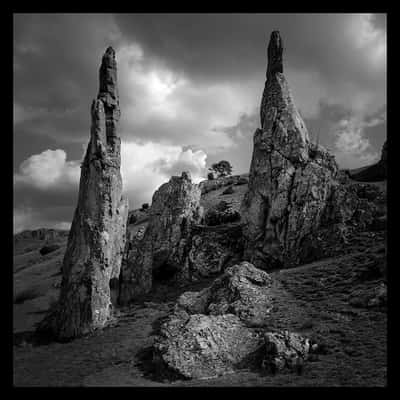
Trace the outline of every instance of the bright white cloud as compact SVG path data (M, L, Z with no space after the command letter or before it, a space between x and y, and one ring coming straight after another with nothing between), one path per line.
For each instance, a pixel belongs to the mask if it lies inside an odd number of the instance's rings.
M369 140L364 135L364 128L375 126L379 123L382 123L382 119L376 118L367 122L355 117L352 118L340 120L336 126L334 133L336 137L334 152L338 163L343 168L355 168L373 163L379 158L379 153L373 150Z
M121 149L121 172L123 179L123 187L129 198L131 208L137 208L144 202L150 202L154 191L162 184L169 180L172 175L180 175L182 171L190 171L193 182L197 183L206 177L206 153L201 150L184 149L179 146L150 142L142 143L123 141ZM67 161L67 155L64 150L58 149L56 150L46 150L39 154L32 155L21 164L18 173L14 174L14 182L15 188L27 187L43 192L43 195L61 191L77 191L80 174L80 161ZM32 210L26 208L15 213L13 222L17 226L33 226L36 220L32 216Z
M121 163L121 171L123 178L124 189L128 196L131 209L140 207L143 202L151 202L151 198L155 190L162 184L169 180L171 175L180 175L182 171L190 171L193 182L197 183L206 177L206 161L207 155L201 150L193 151L190 149L184 150L181 146L167 145L150 142L144 143L128 142L124 142L122 146Z
M250 112L259 100L254 94L255 84L231 83L222 82L198 83L193 81L183 74L170 70L166 67L146 58L141 47L137 44L121 46L117 51L119 70L119 81L124 83L120 88L121 103L123 107L121 119L121 131L124 137L134 136L176 145L201 148L210 153L235 146L235 142L223 130L217 128L235 125L243 112Z
M32 155L20 164L19 173L14 174L14 185L27 185L41 190L45 190L49 188L55 188L61 190L65 189L69 190L71 186L75 186L79 181L80 169L80 165L79 161L66 161L67 156L64 150L59 149L55 150L46 150L39 154Z

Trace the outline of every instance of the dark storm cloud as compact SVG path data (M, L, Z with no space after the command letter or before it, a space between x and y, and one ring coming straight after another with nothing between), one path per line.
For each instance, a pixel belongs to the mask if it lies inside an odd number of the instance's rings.
M116 21L125 37L136 40L151 54L162 62L166 62L175 70L184 72L201 79L213 80L230 79L257 73L265 73L267 61L267 48L270 32L276 29L280 30L284 41L285 51L284 57L287 65L294 68L319 70L325 78L334 80L341 76L345 79L349 76L366 84L371 84L369 67L361 64L352 42L360 32L352 33L351 26L354 22L351 14L208 14L169 14L165 15L141 14L139 15L116 15ZM373 21L378 28L382 28L382 16Z
M97 92L100 59L106 47L112 44L117 50L120 95L122 111L120 133L125 143L126 170L132 186L128 189L134 198L132 204L151 200L137 197L137 193L149 195L168 174L179 174L181 169L204 170L207 152L207 165L222 159L230 160L236 173L248 172L252 149L252 136L259 123L258 108L264 84L267 59L267 46L271 30L280 29L285 47L284 59L286 75L294 94L296 104L303 115L311 135L321 132L321 143L335 149L339 121L348 120L350 128L341 133L342 143L347 143L345 135L349 134L351 139L370 142L369 152L379 152L386 135L386 124L381 118L386 99L385 39L386 15L376 15L371 17L350 15L284 14L175 14L153 15L61 14L29 15L15 14L14 19L14 171L23 178L15 188L14 205L18 211L18 226L45 223L70 221L76 200L77 184L64 184L62 180L44 190L35 169L24 175L19 168L22 162L37 154L43 162L46 151L62 149L69 160L80 160L89 137L91 101ZM66 161L58 165L61 173L69 173L71 165ZM367 158L353 158L349 155L343 160L361 164ZM30 176L34 176L39 186L29 185ZM351 127L358 133L352 136ZM193 154L197 150L206 152Z

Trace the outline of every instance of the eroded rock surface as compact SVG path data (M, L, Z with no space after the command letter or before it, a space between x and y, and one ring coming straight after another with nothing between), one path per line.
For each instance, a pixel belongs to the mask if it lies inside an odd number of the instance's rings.
M293 371L302 366L305 360L307 360L312 349L311 344L309 339L303 337L296 333L292 333L287 331L281 332L266 332L264 336L265 342L265 357L262 363L263 366L267 371L276 372L286 369L292 370Z
M242 228L239 223L228 223L215 226L194 226L192 231L193 235L191 240L191 244L189 252L189 267L190 279L193 281L218 274L222 272L227 268L241 261L243 252Z
M273 297L271 293L272 280L266 272L256 268L251 264L247 262L243 262L228 268L227 268L223 275L216 279L211 286L197 293L193 292L185 292L178 300L177 307L181 308L190 313L200 313L208 315L219 315L231 313L236 315L245 323L255 326L262 326L272 309L273 303Z
M268 319L273 310L274 297L279 293L273 290L273 281L267 273L245 261L230 268L208 288L198 292L186 292L180 296L173 311L162 325L154 346L154 361L163 374L187 378L209 378L233 372L242 368L264 368L276 372L287 367L291 368L301 362L307 360L310 344L309 340L291 332L268 332Z
M238 368L254 366L260 361L261 349L264 343L262 334L253 327L263 324L272 307L270 291L271 280L267 273L257 269L249 263L244 262L227 269L221 277L215 280L211 286L199 292L186 292L180 296L173 312L161 327L160 334L154 345L154 360L161 368L171 372L176 375L187 378L208 378L231 372Z
M168 321L162 325L160 336L163 338L154 345L154 361L162 370L181 378L210 378L233 372L242 365L248 365L250 359L258 353L263 344L263 339L261 335L246 327L237 316L231 314L211 316L199 314L190 315L184 312L172 315Z
M120 114L116 83L116 64L114 51L110 46L104 54L100 70L100 89L97 99L93 101L91 109L92 122L90 139L81 169L78 203L74 215L62 268L63 275L59 300L54 309L38 326L38 331L50 332L59 339L68 339L85 334L106 324L111 314L110 287L110 279L118 277L125 244L126 224L128 209L128 201L122 194L122 180L120 172L121 159L120 155L121 139L115 134Z
M295 105L287 82L283 74L282 55L283 47L279 32L272 32L268 50L268 61L267 78L261 104L261 128L257 129L254 135L254 147L250 171L248 190L242 202L241 213L244 224L244 235L247 243L244 257L258 267L266 269L277 267L296 265L302 261L302 243L308 236L317 234L321 218L338 168L333 156L320 146L311 143L307 129Z
M188 253L189 249L192 225L199 222L202 217L202 209L199 204L201 191L197 184L193 184L188 173L183 172L181 177L175 176L171 177L170 181L164 184L154 193L149 214L148 225L142 238L132 246L132 251L128 254L127 261L121 272L120 304L125 304L151 290L153 279L172 279L183 280L188 277L189 271Z

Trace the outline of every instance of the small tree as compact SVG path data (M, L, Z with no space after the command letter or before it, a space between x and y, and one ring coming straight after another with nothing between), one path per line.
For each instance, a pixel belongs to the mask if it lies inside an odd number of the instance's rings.
M217 175L217 177L223 177L228 176L232 174L232 168L231 164L227 161L226 160L222 160L217 163L212 164L212 166L208 169L211 171L216 173Z
M208 180L213 180L214 178L214 176L213 172L209 172L207 176Z
M141 209L144 210L150 209L149 208L149 204L148 203L144 203L144 205L143 203Z

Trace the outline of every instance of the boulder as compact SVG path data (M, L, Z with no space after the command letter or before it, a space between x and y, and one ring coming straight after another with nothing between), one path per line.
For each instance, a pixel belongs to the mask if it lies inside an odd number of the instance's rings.
M227 269L221 277L216 279L211 286L198 292L185 292L179 298L172 312L161 326L153 347L153 360L161 374L179 378L210 378L229 373L244 368L263 368L276 371L287 367L291 367L302 360L306 360L311 342L293 333L265 333L272 310L275 293L271 276L247 262L243 262Z
M267 76L260 109L261 125L254 134L254 147L250 170L248 189L242 201L241 213L244 224L243 231L246 242L245 259L253 263L257 267L265 269L298 265L302 260L302 242L310 236L317 235L322 215L331 191L331 187L338 170L334 157L321 147L310 141L307 129L295 105L287 82L283 73L283 64L282 60L283 46L279 32L274 31L271 35L268 51L268 63Z
M177 301L177 309L182 309L191 314L195 312L210 315L235 314L246 324L252 327L259 326L264 326L273 307L273 294L271 293L272 281L269 275L265 272L256 268L251 264L247 262L243 262L226 269L223 275L216 279L211 286L195 294L190 292L183 294Z
M122 180L120 170L121 158L120 153L121 139L115 134L120 113L117 89L115 52L110 46L104 54L100 70L100 87L97 99L93 101L91 111L92 122L90 139L81 168L78 202L73 219L63 263L60 296L55 307L38 326L38 332L48 333L60 340L66 340L83 335L106 325L111 316L110 280L118 277L125 244L126 225L128 210L128 201L122 194Z
M120 298L121 304L126 304L150 291L154 280L176 279L178 281L183 281L189 277L189 266L188 253L190 245L192 225L201 221L202 215L202 209L200 205L200 199L201 191L197 185L193 184L188 173L183 172L181 176L172 176L170 181L164 184L154 193L151 206L148 213L149 217L147 227L139 244L129 253L126 263L122 268L120 280L121 281Z
M233 372L240 368L256 362L257 357L263 345L263 339L261 335L246 327L237 316L231 314L212 316L197 314L191 315L181 312L177 314L173 314L161 328L160 335L154 346L153 361L159 370L172 377L189 379L194 378L200 379L211 378Z
M262 362L262 366L268 371L275 373L287 369L293 371L298 370L308 358L312 349L310 340L299 335L299 334L286 331L280 332L266 332L264 336L265 344L265 357Z

